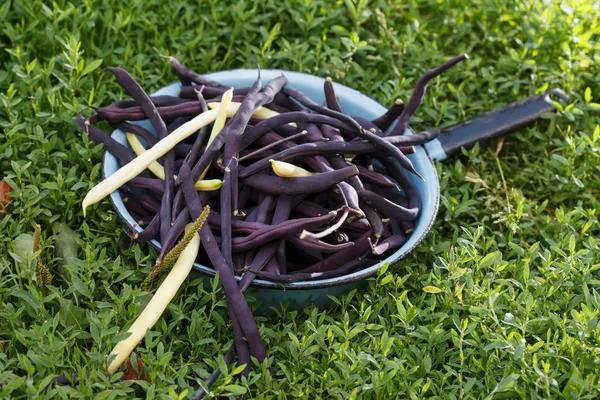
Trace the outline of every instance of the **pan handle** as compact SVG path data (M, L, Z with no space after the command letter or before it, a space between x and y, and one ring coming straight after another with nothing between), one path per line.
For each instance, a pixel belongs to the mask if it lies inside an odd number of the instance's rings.
M468 148L479 142L495 139L534 123L542 114L555 111L554 105L552 105L550 95L554 95L569 103L569 96L559 88L553 88L542 93L507 105L458 124L442 129L438 138L425 145L430 157L435 160L439 161L459 153L462 147Z

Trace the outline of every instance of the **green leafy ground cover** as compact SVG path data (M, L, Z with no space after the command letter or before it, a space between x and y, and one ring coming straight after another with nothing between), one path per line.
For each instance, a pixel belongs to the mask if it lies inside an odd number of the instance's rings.
M463 51L472 58L431 83L424 105L412 124L415 129L448 125L554 86L567 91L573 101L559 112L497 145L479 146L438 167L442 190L441 208L435 227L423 245L406 260L372 280L366 290L341 297L330 311L283 312L257 319L270 356L246 380L232 377L233 365L213 388L212 394L247 392L251 398L393 399L398 398L598 398L600 394L599 267L600 105L600 8L594 1L444 0L404 1L249 0L242 2L80 1L12 0L0 6L0 170L15 191L7 216L0 218L0 393L3 398L186 398L219 363L219 357L233 339L224 304L217 291L205 292L199 279L188 282L135 353L145 363L152 384L125 382L105 374L105 357L119 338L117 332L131 323L152 295L138 287L154 263L155 252L143 244L122 252L116 248L120 224L107 201L90 209L85 221L79 205L87 190L99 181L102 149L81 136L74 115L86 105L105 105L125 95L101 67L126 67L150 92L177 78L159 54L171 54L200 72L244 67L283 68L329 77L366 93L386 106L408 97L420 73ZM42 250L36 254L53 270L54 282L43 290L34 283L35 259L26 255L36 223L42 225ZM72 387L54 385L56 374L91 374Z

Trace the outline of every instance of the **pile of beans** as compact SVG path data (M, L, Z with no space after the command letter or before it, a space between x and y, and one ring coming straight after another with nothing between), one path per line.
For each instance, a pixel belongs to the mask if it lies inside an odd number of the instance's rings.
M143 230L133 236L137 242L157 239L162 245L157 264L181 238L187 224L197 219L206 204L211 210L207 222L200 231L201 247L197 261L214 268L219 272L230 307L239 362L249 364L250 353L262 362L266 354L253 317L242 294L255 277L285 283L337 277L374 265L402 246L422 208L419 195L407 174L418 174L407 155L440 133L435 128L412 135L404 135L411 117L421 104L428 82L467 57L461 54L423 75L418 81L408 102L397 101L381 117L371 120L345 114L340 107L331 79L324 80L325 105L317 104L300 91L288 85L284 74L263 85L259 74L252 87L230 89L183 66L173 57L168 57L181 83L180 96L148 96L129 73L119 68L107 68L131 97L98 109L88 118L78 115L78 124L91 140L101 144L125 166L137 157L135 152L112 139L98 124L106 123L127 133L131 143L137 142L148 150L198 115L220 106L226 96L235 108L218 134L211 138L211 125L205 126L173 147L157 160L158 164L129 179L121 189L126 206ZM141 120L150 120L154 133L133 123ZM132 188L144 188L143 194ZM234 275L242 276L237 282Z

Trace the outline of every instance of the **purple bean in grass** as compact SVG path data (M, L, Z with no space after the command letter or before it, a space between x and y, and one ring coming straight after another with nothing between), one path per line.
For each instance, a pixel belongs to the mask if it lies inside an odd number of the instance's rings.
M290 274L272 274L265 271L258 272L257 274L260 278L281 283L291 283L318 280L329 279L343 276L355 271L370 267L378 262L377 260L365 259L357 258L333 270L324 272L297 272Z
M190 69L184 67L175 57L169 56L161 56L168 60L171 64L179 78L187 82L191 83L195 83L198 85L203 85L209 87L213 87L224 88L225 86L210 79L201 75L194 71Z
M215 238L208 224L204 224L200 230L201 242L208 255L215 270L219 272L219 276L227 299L233 311L239 322L242 330L247 340L251 354L255 356L260 363L266 358L266 352L255 320L249 306L244 297L236 281L232 271L230 270L221 253ZM194 180L185 178L187 179L182 179L182 186L187 205L193 220L196 220L201 214L202 210L202 206L194 185Z
M282 178L277 176L255 175L249 176L243 179L243 183L256 189L275 195L287 195L291 196L296 195L322 192L328 189L342 181L347 179L352 176L358 175L358 170L353 166L305 177L287 178Z
M400 221L403 220L407 220L412 221L416 219L419 213L419 209L415 208L405 208L369 190L365 190L358 193L361 200L362 200L388 217L396 219Z
M222 373L218 366L213 373L205 380L205 384L207 388L210 388L216 381ZM225 361L226 365L229 365L233 359L233 356L236 351L235 345L232 345L227 351L223 357L224 361ZM190 400L200 400L206 395L206 391L201 387L196 390Z
M124 164L128 163L136 157L128 148L117 142L107 133L101 129L93 126L81 114L77 114L77 122L80 127L87 135L91 140L98 144L102 144L104 148L120 160Z
M467 54L462 54L452 58L441 65L433 69L428 71L419 78L416 84L412 94L393 129L390 131L389 136L396 136L403 135L409 124L410 119L420 105L425 94L429 81L438 76L458 63L468 58Z
M371 121L375 125L380 129L385 132L394 122L401 114L405 107L404 103L401 99L397 99L393 105L383 114L379 117Z
M156 107L152 102L149 97L143 89L128 72L121 68L116 68L110 67L106 69L114 75L118 82L123 88L135 101L139 103L144 115L150 122L160 138L167 136L167 128L165 123L159 114Z
M332 78L328 77L324 83L324 91L326 102L326 106L330 109L341 113L342 111L337 97L334 90Z

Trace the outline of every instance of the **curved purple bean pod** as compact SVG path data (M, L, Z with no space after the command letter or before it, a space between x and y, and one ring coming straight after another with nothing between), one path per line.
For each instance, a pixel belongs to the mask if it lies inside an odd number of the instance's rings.
M358 175L358 169L353 166L335 170L306 177L288 178L282 178L277 176L255 175L250 176L243 179L243 183L261 191L275 195L296 195L322 192L343 181L352 176Z
M242 185L242 187L239 192L238 197L238 206L241 211L245 209L251 196L252 189L246 185ZM244 215L242 211L238 214L238 217L244 217Z
M378 136L383 136L383 131L369 120L361 117L359 116L353 116L353 118L362 125L364 129L369 131L377 135ZM358 140L359 138L358 137L354 140Z
M419 78L412 94L402 113L398 119L398 122L390 132L388 136L396 136L403 135L409 123L410 119L422 102L428 84L431 80L458 63L468 58L467 54L462 54L452 58L441 65L433 69L428 71Z
M215 238L208 224L204 224L200 230L201 242L215 270L219 272L219 276L227 299L233 311L239 322L241 329L247 340L251 353L261 362L266 358L266 352L257 325L249 306L244 297L236 281L232 271L230 270L221 253ZM196 220L201 214L203 208L195 188L194 180L187 178L182 180L182 186L187 205L193 220Z
M286 247L286 243L283 241L281 241L277 249L275 255L275 259L276 257L279 267L280 273L282 274L286 274L287 272L287 266Z
M268 119L263 120L247 130L242 141L242 149L251 144L267 132L272 131L279 127L284 126L290 123L307 122L315 124L325 124L337 127L345 131L354 132L352 137L356 137L359 131L355 130L355 128L340 120L330 116L302 111L296 111L278 115Z
M328 77L324 83L324 91L326 102L328 108L337 112L342 112L339 102L334 90L332 78Z
M419 209L415 208L405 208L369 190L359 191L359 198L390 218L393 218L399 220L407 220L412 221L416 219L419 213Z
M128 192L127 196L130 200L135 202L142 207L154 214L159 212L160 208L160 202L153 196L149 194L142 195L138 195L134 193Z
M394 145L373 133L368 131L364 131L362 135L364 137L370 142L374 144L378 148L384 151L392 157L396 159L403 167L423 180L424 179L415 169L409 158L405 155Z
M263 269L266 264L274 255L278 246L278 242L271 242L259 249L256 255L250 264L247 271L243 276L239 284L239 286L243 292L250 284L256 275L253 273L262 269ZM279 224L288 220L293 204L293 198L290 196L279 196L277 199L273 220L273 224Z
M363 201L364 202L363 209L365 213L368 222L370 226L374 233L375 238L378 239L383 235L384 227L383 221L381 216L378 211L367 203Z
M222 240L221 245L221 252L227 264L233 272L232 246L233 240L231 226L232 222L231 191L231 183L233 179L231 175L231 169L226 166L223 178L223 185L220 192L221 226L222 226L221 233ZM191 174L189 167L185 164L186 172Z
M125 133L132 133L144 139L147 143L149 148L153 146L158 142L157 136L144 128L140 126L135 124L131 124L127 122L122 122L116 125L118 129Z
M155 178L148 178L137 176L128 181L127 184L128 186L140 188L144 188L148 189L157 194L162 196L165 190L164 183L161 179Z
M285 87L281 92L296 100L305 107L319 113L333 118L342 121L351 127L357 132L361 132L363 129L353 118L345 114L329 109L318 104L313 101L302 92L294 88L289 87Z
M176 243L179 237L184 233L186 225L191 222L191 216L186 206L180 213L173 221L168 234L164 241L161 241L161 249L157 258L155 265L155 267L159 265L162 261L166 255L173 247Z
M360 177L369 182L383 188L393 188L398 189L397 185L386 177L376 172L368 170L368 169L359 165L356 165L359 171L359 177Z
M267 96L276 91L279 84L285 84L287 80L276 78L269 82L268 86L269 90L264 94L259 92L261 85L260 76L247 93L235 115L224 128L215 138L206 149L192 170L192 176L194 180L197 180L206 168L217 156L222 146L228 143L226 150L225 161L229 160L233 156L238 156L240 149L241 134L247 125L252 114L256 108L271 100Z
M291 283L316 280L328 279L342 276L360 269L363 269L371 266L377 263L377 260L365 259L357 258L331 271L321 272L297 272L289 274L272 274L265 271L261 271L256 274L263 279L283 283Z
M403 112L405 105L401 99L397 99L393 105L383 114L379 117L371 121L375 125L380 129L385 132L394 122L401 114Z
M370 238L373 234L373 230L369 230L361 236L358 240L354 242L354 246L349 247L334 254L328 257L322 261L314 264L299 271L303 273L310 272L322 272L335 270L337 266L345 264L355 259L363 256L370 251Z
M306 130L293 135L279 139L265 146L263 146L241 157L239 161L241 162L250 159L255 158L259 155L265 155L266 151L274 147L277 147L286 142L292 141L307 134Z
M318 239L308 238L300 239L299 236L291 236L284 239L289 242L298 248L307 252L335 253L354 246L354 242L349 242L337 244L332 244L322 241Z
M185 103L191 101L188 99L184 99L179 97L163 95L157 96L150 96L150 99L156 107L170 106ZM118 108L128 108L138 106L141 104L134 99L125 99L110 104L105 107Z
M308 143L297 145L293 145L286 149L275 154L268 158L264 158L252 164L240 171L240 178L244 178L270 166L270 159L281 161L289 161L301 157L305 157L317 155L333 155L337 158L343 160L339 154L359 154L372 153L375 149L374 145L366 141L356 142L346 142L329 141L325 142ZM333 164L333 159L327 158L332 167L338 170L347 166L347 164L343 167L339 164Z
M154 216L151 222L139 233L133 235L133 240L139 243L150 241L158 236L160 232L160 227L161 223L160 212L157 212Z
M131 97L141 105L139 106L156 131L159 137L165 137L167 134L167 128L165 123L160 116L155 105L152 102L149 97L143 89L128 72L121 68L108 67L107 69L114 75L118 82Z
M406 195L408 202L409 208L414 209L421 209L421 201L420 196L415 186L395 160L391 158L388 157L379 159L394 180L396 180Z
M204 85L204 89L202 91L203 95L206 99L215 100L220 99L224 92L230 88L223 86L219 87L215 87L207 85ZM183 86L180 88L179 97L187 99L197 99L197 91L201 85L197 86ZM243 88L235 88L233 92L234 96L246 95L250 89L250 87L245 87Z
M267 272L271 274L278 275L280 274L279 265L276 257L272 257L267 263L264 268L265 272Z
M102 144L106 150L113 154L116 157L125 165L135 158L135 155L126 147L114 140L110 135L99 128L92 126L81 114L77 114L77 123L85 134L93 141L98 144Z
M283 222L277 224L269 225L265 228L254 232L246 237L237 237L232 240L234 252L242 252L262 245L277 239L283 239L300 233L304 230L314 229L327 224L333 221L337 214L336 212L330 212L329 214L319 217L294 219ZM222 232L227 230L222 228Z
M162 56L170 62L179 78L183 79L188 82L192 82L201 85L215 87L224 87L224 86L212 80L201 75L190 69L184 67L175 57L169 56Z
M141 217L148 217L146 216L154 217L155 212L149 211L136 201L129 198L129 193L125 190L120 190L123 197L123 202L128 210L136 214Z
M431 128L413 135L385 136L382 138L386 141L395 146L414 146L421 145L430 141L439 136L440 130L436 128Z
M186 157L184 162L190 166L190 169L194 165L198 158L200 154L200 152L208 138L208 125L200 129L197 134L191 149ZM201 92L198 92L197 97L198 101L201 106L203 112L208 111L208 107L204 98Z
M329 210L313 202L308 201L304 200L299 203L294 207L294 211L300 212L301 213L308 217L314 217L324 215L330 212Z
M396 250L403 246L406 241L406 237L404 233L394 234L383 240L377 245L372 247L372 253L376 255L382 255L386 252Z

